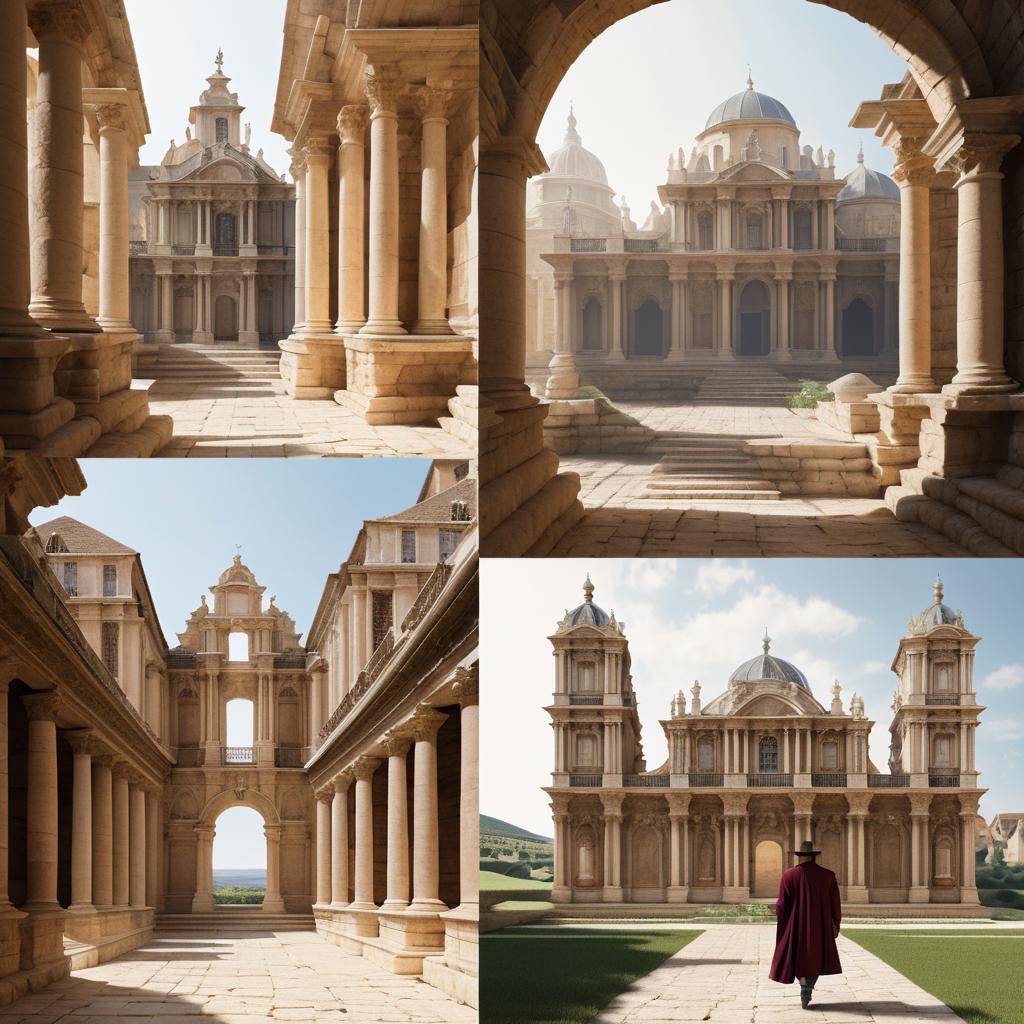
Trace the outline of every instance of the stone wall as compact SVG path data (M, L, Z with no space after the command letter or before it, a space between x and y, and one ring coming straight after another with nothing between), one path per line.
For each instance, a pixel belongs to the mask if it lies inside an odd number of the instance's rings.
M586 453L634 453L644 450L657 436L655 432L627 414L619 411L605 398L553 400L547 403L548 414L544 422L544 442L546 447L559 454Z
M957 193L952 189L936 189L932 189L930 201L931 274L932 338L932 372L936 384L945 385L951 381L956 371L956 305L957 283Z
M781 439L750 441L744 445L744 452L754 457L765 477L773 482L782 494L825 495L843 495L855 497L879 497L881 492L880 484L873 471L873 464L865 444L853 442L800 442Z

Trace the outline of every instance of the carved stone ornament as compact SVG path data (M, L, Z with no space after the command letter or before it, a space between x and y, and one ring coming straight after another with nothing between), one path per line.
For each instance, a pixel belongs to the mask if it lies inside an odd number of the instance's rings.
M416 87L412 90L413 100L417 111L422 119L445 119L453 96L453 90L450 82L444 82Z
M33 8L28 15L28 23L38 41L52 37L57 37L64 40L79 43L84 42L90 31L90 23L82 4L77 0L62 0L62 2L50 4L43 8Z
M454 696L462 707L479 704L479 674L477 664L469 667L460 667L456 672L456 678L453 688Z
M105 130L125 130L127 126L127 112L124 104L116 103L106 103L94 105L95 116L101 132Z
M396 113L400 88L397 76L393 73L368 64L365 69L364 82L364 91L370 103L372 117Z
M364 144L365 133L369 118L368 106L355 104L342 107L337 116L336 124L339 137L342 144Z

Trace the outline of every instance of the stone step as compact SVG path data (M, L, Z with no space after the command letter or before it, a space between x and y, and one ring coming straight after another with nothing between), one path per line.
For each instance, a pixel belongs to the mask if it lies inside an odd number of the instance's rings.
M160 932L203 932L221 930L234 931L238 930L259 931L294 931L315 929L315 920L312 914L292 913L264 913L258 905L242 910L223 908L212 912L191 914L157 914L155 918L155 931Z
M702 500L753 501L774 501L782 499L779 490L765 488L758 490L725 490L721 489L691 490L680 489L670 490L650 490L640 497L650 499Z
M944 503L917 493L902 485L886 489L885 500L901 521L920 522L958 544L974 555L984 557L1013 557L1018 553L994 538L971 516L958 511Z
M698 476L680 477L674 476L665 479L648 481L647 488L653 490L688 489L693 490L734 490L738 491L751 490L775 490L774 484L770 481L754 478L748 475L734 477Z

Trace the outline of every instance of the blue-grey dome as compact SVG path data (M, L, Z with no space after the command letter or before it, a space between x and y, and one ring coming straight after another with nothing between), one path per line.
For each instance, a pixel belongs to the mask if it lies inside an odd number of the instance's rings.
M837 203L861 199L882 199L900 201L900 190L895 181L887 175L869 168L864 164L863 151L858 154L856 167L846 177L846 184L837 197Z
M606 627L610 621L609 615L601 608L593 603L593 594L594 588L588 574L583 588L585 599L584 603L567 613L561 625L568 626L589 625L599 627Z
M944 625L962 625L962 621L958 621L960 617L951 609L942 603L943 589L941 579L937 578L933 588L934 604L918 616L917 623L920 630L925 631Z
M756 119L779 120L796 127L796 122L786 107L776 98L754 91L752 80L748 77L747 89L725 100L714 109L707 120L705 131L726 121Z
M741 664L730 676L729 682L745 681L776 680L797 684L810 694L811 690L807 679L801 671L789 662L769 654L770 640L766 634L763 644L763 654Z

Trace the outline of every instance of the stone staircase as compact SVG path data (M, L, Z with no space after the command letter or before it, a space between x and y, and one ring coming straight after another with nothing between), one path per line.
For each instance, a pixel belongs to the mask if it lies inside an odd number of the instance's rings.
M642 497L661 500L779 500L782 495L774 483L765 479L756 460L742 450L747 438L737 435L709 434L663 434L647 449L647 453L661 454L660 460L653 468Z
M249 906L222 906L211 912L180 914L156 914L154 930L160 934L194 932L210 934L244 931L310 931L315 929L315 920L312 913L265 913L259 905Z
M183 397L267 397L284 391L279 368L281 353L278 349L241 348L230 345L169 344L160 346L159 358L156 363L146 368L146 372L155 382L151 394L156 399L174 398L178 392Z
M727 367L713 369L703 380L692 402L698 405L743 406L785 406L787 396L799 390L799 384L783 376L771 367L731 364Z
M475 452L477 441L477 429L479 410L478 389L476 385L458 385L456 389L456 395L447 402L450 415L439 418L439 424L443 430L462 441Z

